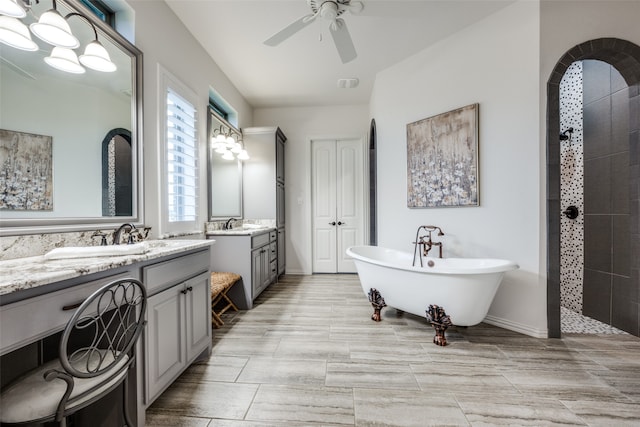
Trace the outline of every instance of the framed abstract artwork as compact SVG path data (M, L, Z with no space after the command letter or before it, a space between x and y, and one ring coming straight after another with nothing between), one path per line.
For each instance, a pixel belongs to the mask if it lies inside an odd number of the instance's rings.
M0 129L0 168L2 172L0 176L0 210L49 211L53 209L52 140L52 136L47 136Z
M473 104L461 108L407 124L407 204L409 208L459 207L466 206L479 206L478 157L478 130L479 104Z

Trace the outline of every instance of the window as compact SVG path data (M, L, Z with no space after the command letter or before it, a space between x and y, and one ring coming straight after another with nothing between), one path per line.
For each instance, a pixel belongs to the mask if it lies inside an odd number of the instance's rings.
M83 4L94 14L101 20L108 24L110 27L115 28L115 12L105 5L105 3L100 0L81 0L82 5Z
M166 233L191 232L197 230L198 210L198 152L196 95L167 72L160 67L160 94L164 102L160 112L164 117L165 122L163 139L164 163L164 170L162 174L163 184L162 222L163 226L162 234Z
M196 163L197 156L195 107L185 100L170 88L167 89L167 166L169 222L186 221L195 221L197 217L196 192L197 188Z
M226 120L228 121L229 119L229 113L219 105L213 99L209 99L209 107L221 117Z

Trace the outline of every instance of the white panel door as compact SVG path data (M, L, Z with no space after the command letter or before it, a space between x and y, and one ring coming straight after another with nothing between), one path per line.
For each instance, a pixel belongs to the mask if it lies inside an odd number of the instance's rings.
M313 140L312 145L312 186L313 208L313 259L312 264L313 272L322 273L335 273L337 264L336 253L336 160L336 140Z
M356 272L355 264L351 258L346 255L347 247L364 244L364 197L363 150L361 140L357 139L350 140L339 140L336 144L337 176L336 180L337 186L337 202L336 206L337 218L337 272Z
M346 254L346 249L350 246L364 244L364 168L363 148L361 139L348 139L344 140L312 140L312 187L313 209L313 273L356 272L354 263Z

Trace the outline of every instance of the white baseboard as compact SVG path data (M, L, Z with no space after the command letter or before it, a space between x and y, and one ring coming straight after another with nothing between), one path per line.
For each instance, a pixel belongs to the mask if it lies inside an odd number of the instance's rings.
M485 323L500 327L509 330L527 335L536 338L548 338L548 329L542 329L532 328L531 326L509 320L489 315L487 315L484 320Z

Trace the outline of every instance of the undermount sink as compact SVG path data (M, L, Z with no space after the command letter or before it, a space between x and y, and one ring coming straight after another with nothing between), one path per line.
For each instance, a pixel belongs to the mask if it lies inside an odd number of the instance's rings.
M108 256L114 256L137 255L147 253L151 248L147 242L138 242L140 243L121 245L97 246L75 247L67 247L55 248L44 255L45 260L48 260L82 258L90 258Z
M269 228L267 226L256 224L244 224L240 227L236 227L229 230L256 230Z

